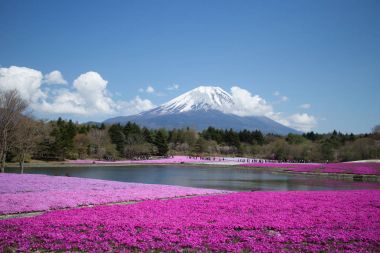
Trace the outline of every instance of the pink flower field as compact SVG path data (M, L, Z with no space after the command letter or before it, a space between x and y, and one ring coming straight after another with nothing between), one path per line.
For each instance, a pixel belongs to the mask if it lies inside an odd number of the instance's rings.
M226 192L224 191L186 187L163 185L155 185L135 183L130 183L81 178L54 176L27 174L16 174L2 173L0 176L0 214L5 214L36 211L74 207L86 205L102 204L118 202L138 201L152 199L170 198L183 196L216 194Z
M307 172L330 173L343 173L347 174L370 175L380 175L380 163L366 163L362 162L358 163L350 162L352 163L330 163L326 164L320 163L253 163L241 164L241 166L249 167L268 168L281 168L285 169L289 171L300 172Z
M361 191L335 191L307 192L303 191L287 192L254 192L165 200L150 200L131 205L98 206L93 208L80 208L69 210L52 211L39 216L28 218L19 218L0 221L0 245L8 249L26 252L34 251L45 252L57 251L102 252L356 252L380 252L380 190L363 190Z

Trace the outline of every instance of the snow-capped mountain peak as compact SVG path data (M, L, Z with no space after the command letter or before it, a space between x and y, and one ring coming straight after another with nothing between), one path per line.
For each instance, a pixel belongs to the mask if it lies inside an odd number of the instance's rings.
M190 111L203 111L216 110L224 112L230 111L230 110L235 104L231 95L219 87L207 86L200 86L181 95L163 104L150 112L161 114L180 113Z
M244 109L245 103L236 98L236 95L231 88L232 95L225 91L220 87L204 86L200 86L181 95L153 109L134 115L117 117L105 120L104 123L109 124L133 122L149 128L165 128L169 129L190 127L201 131L211 126L222 129L249 130L259 130L265 133L287 134L290 133L299 133L299 132L283 125L265 116L239 115L241 110ZM254 103L259 104L261 100L253 96Z

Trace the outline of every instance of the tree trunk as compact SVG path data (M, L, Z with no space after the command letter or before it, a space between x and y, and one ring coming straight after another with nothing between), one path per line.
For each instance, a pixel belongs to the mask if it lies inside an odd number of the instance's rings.
M2 135L2 138L3 136L1 151L1 173L5 173L5 163L6 159L7 145L6 139L7 137L7 133L4 129Z
M24 169L25 153L23 151L19 151L22 153L19 155L19 161L20 173L22 174L24 173Z
M25 162L21 161L19 163L20 167L20 171L22 175L24 172L24 163Z
M20 173L23 174L24 172L24 154L21 154L19 162L20 169Z
M6 156L5 151L2 155L1 160L1 173L5 173L5 164Z

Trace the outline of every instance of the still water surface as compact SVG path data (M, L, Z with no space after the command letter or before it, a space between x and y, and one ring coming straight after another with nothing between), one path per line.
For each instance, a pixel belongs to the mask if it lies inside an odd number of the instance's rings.
M130 182L187 186L205 188L222 189L238 191L259 191L278 190L282 191L295 190L323 190L358 189L380 189L380 183L355 182L347 180L337 180L328 178L299 175L272 173L262 170L234 167L187 166L171 165L145 165L143 166L125 166L83 167L26 168L24 173L53 175L60 176L68 176ZM17 173L19 169L8 169L7 172L12 172Z

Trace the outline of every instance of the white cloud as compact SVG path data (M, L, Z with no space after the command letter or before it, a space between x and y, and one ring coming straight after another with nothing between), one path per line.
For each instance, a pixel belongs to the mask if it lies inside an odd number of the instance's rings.
M279 101L277 101L277 103L282 102L286 102L289 98L287 96L283 95L278 91L276 91L272 94L277 97L278 97Z
M134 114L151 109L156 106L149 100L141 98L138 96L129 101L113 99L107 87L109 83L99 73L91 71L80 75L71 85L56 87L58 86L48 86L48 84L62 84L66 82L63 78L60 72L56 70L44 76L40 71L24 67L12 66L8 68L0 68L0 90L6 90L17 89L22 97L28 100L32 109L36 112L55 115L68 114L96 118L113 115L129 115ZM314 116L304 113L297 113L287 117L279 112L275 112L272 105L259 95L255 95L244 89L236 86L231 88L231 95L236 105L226 109L226 112L236 114L240 116L265 116L287 126L303 131L309 131L317 125L317 121ZM152 86L149 86L145 89L140 89L144 92L156 92ZM304 109L310 108L311 104L305 104L301 106ZM173 85L172 89L178 89L180 85ZM278 91L275 94L281 95Z
M317 121L315 117L306 113L302 113L302 114L298 113L292 114L293 115L287 117L285 116L280 112L275 113L273 112L272 114L268 116L268 117L277 122L284 125L295 129L301 131L306 132L310 131L317 126Z
M307 103L300 105L300 108L305 109L310 109L311 108L311 104Z
M291 127L291 124L288 119L284 116L283 116L282 112L276 112L278 113L273 112L269 115L267 115L269 118L277 122L286 126Z
M273 109L271 105L258 95L253 95L248 91L239 87L235 86L231 88L231 94L234 101L236 105L231 109L230 113L232 113L241 116L250 116L254 115L259 116L270 115L273 113Z
M317 121L315 117L311 115L304 113L301 114L297 113L290 116L286 116L279 112L275 112L273 106L264 99L258 95L253 95L248 91L239 87L235 86L231 88L231 94L235 104L229 113L232 113L241 116L265 116L279 123L292 128L302 131L309 131L317 126ZM283 101L287 100L287 96L283 96L278 92L274 92L278 96L283 97Z
M122 113L124 115L130 115L134 114L151 109L155 107L155 106L150 100L146 99L142 99L138 96L136 96L133 100L129 101L122 101L118 103L118 111Z
M15 89L19 91L21 96L30 102L30 107L36 112L48 114L66 114L79 115L87 117L95 117L125 113L131 114L140 112L144 110L150 109L155 105L149 100L137 97L130 101L125 101L121 100L115 101L111 96L107 88L108 81L104 80L101 75L96 72L91 71L83 74L73 81L73 85L66 88L54 88L53 86L45 87L42 84L63 83L63 79L62 74L58 71L54 71L44 76L40 71L24 67L19 67L13 66L8 68L0 68L0 90L8 90Z
M153 86L150 85L145 88L139 88L139 90L137 90L141 93L145 93L143 92L148 93L154 93L155 91L155 90Z
M99 113L112 114L114 111L114 103L111 97L107 93L107 89L106 91L108 81L105 80L96 72L91 71L81 75L74 81L73 85L77 92L84 101L83 105L86 109L95 113L101 112Z
M60 71L56 70L53 71L49 73L44 76L43 82L47 84L63 84L63 85L67 84L67 83L66 79L65 81Z
M54 92L55 95L50 94L49 100L44 100L42 103L34 105L34 109L48 113L52 113L57 114L62 113L88 115L98 115L96 114L106 115L115 113L115 103L107 93L107 81L102 78L98 73L91 71L81 75L76 79L74 80L72 89L61 89Z
M31 102L35 102L45 97L45 94L41 91L41 87L43 76L41 72L36 70L24 67L12 66L8 68L0 68L0 90L10 90L15 89L19 91L21 96L25 99Z
M170 86L166 89L169 90L178 90L180 86L179 84L174 84Z
M71 114L86 115L90 114L87 109L83 106L85 101L79 95L68 90L60 90L57 96L52 98L53 102L49 103L49 102L45 100L40 103L32 104L32 108L37 111L52 114Z
M317 124L317 121L314 116L310 115L306 113L302 113L302 114L297 113L288 117L289 122L292 127L298 130L307 132L314 128Z
M148 86L145 91L148 93L152 93L156 90L151 86Z

